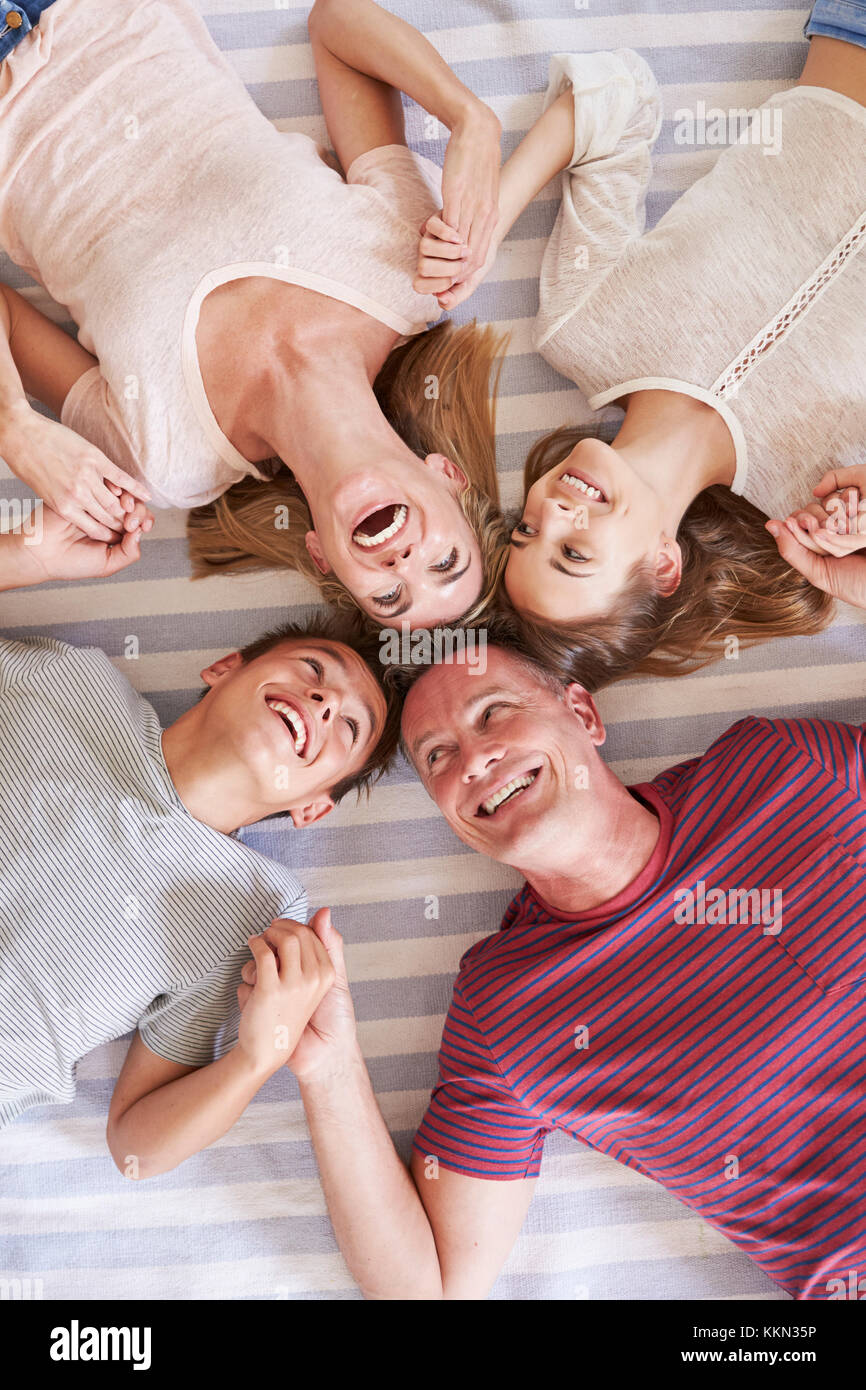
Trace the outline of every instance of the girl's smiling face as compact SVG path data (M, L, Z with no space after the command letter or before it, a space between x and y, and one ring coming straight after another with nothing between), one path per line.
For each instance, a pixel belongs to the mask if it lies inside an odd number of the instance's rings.
M521 518L513 529L504 580L506 592L517 611L556 622L604 616L623 589L633 568L642 561L656 568L660 591L672 592L679 580L679 552L676 543L663 535L660 499L615 448L594 437L579 441L564 461L546 472L528 490Z

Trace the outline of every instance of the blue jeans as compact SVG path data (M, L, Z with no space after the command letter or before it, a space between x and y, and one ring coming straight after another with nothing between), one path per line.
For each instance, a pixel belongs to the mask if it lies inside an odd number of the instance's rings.
M805 37L817 35L825 36L837 39L866 48L866 0L817 0L803 29Z
M38 21L41 15L51 4L53 0L16 0L15 4L7 0L0 0L0 63L31 30Z

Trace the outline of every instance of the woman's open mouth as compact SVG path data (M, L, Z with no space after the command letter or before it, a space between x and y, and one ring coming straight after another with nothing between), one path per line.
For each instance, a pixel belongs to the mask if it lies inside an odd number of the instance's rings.
M401 503L392 503L385 506L380 506L363 516L356 525L351 537L355 544L369 551L386 544L394 539L405 527L408 519L408 507Z
M601 488L591 480L576 471L569 469L561 475L559 481L573 491L580 493L592 500L598 500L604 502L609 501Z

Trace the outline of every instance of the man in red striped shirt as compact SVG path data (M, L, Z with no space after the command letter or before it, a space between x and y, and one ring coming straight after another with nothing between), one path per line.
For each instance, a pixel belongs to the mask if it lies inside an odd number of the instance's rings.
M338 983L321 1005L291 1062L300 1082L337 1237L364 1292L377 1297L474 1297L488 1291L521 1226L539 1168L545 1135L559 1128L660 1182L739 1246L795 1298L829 1298L853 1270L866 1274L866 874L866 745L861 727L821 721L743 718L698 757L636 787L625 788L597 754L605 734L592 698L576 683L565 688L518 652L489 646L484 675L452 662L427 669L409 692L403 714L404 743L427 789L464 843L522 871L527 880L497 932L472 948L462 959L441 1048L439 1080L414 1145L411 1175L397 1157L373 1097L355 1036L339 938L323 913L316 925L337 966Z

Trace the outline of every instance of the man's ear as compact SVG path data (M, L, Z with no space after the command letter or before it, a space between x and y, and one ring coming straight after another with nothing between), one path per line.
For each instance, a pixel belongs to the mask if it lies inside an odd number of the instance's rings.
M565 689L565 701L567 706L583 723L592 741L597 746L601 746L606 740L606 731L592 696L578 682L573 682Z
M453 486L452 490L456 492L463 491L469 484L467 476L462 468L441 453L434 453L426 456L423 461L426 466L442 474Z
M305 533L305 543L307 550L315 565L321 574L325 575L331 572L331 566L325 555L316 532L312 530Z
M290 808L289 813L295 828L302 828L313 824L328 814L333 810L335 803L327 794L302 807Z
M669 537L663 537L662 542L656 556L656 586L659 593L665 596L673 594L680 585L682 573L682 553L678 541Z
M200 673L202 679L208 686L213 687L217 681L243 663L243 659L239 651L235 651L221 658Z

